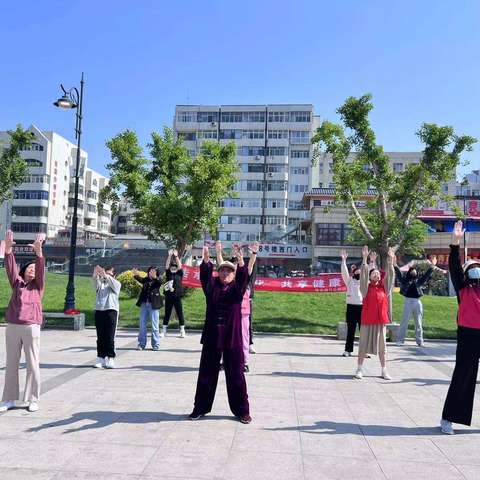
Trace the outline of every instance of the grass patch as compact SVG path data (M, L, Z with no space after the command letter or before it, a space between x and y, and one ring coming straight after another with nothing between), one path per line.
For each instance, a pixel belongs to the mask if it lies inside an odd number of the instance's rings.
M335 334L337 322L345 320L345 293L292 293L256 292L254 300L254 330L266 332L326 334ZM424 333L426 338L456 338L456 317L457 307L456 298L425 296L423 300L424 308ZM48 274L43 306L45 311L61 311L63 307L67 275ZM93 309L95 301L95 293L90 277L76 277L76 305L86 316L86 325L93 325ZM205 307L203 292L199 289L192 292L183 302L187 328L202 328L204 319ZM135 306L136 300L121 294L120 309L120 325L124 327L138 327L139 308ZM5 273L0 272L0 321L4 321L4 316L11 292ZM397 292L394 296L394 321L400 322L404 300ZM413 319L410 323L408 335L413 336ZM172 327L176 327L176 322L172 322Z

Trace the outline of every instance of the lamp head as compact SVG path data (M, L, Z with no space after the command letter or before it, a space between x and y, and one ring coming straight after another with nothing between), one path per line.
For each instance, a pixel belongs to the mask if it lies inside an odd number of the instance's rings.
M67 109L72 109L77 107L77 104L70 99L65 93L64 95L55 102L54 103L55 106L60 108Z

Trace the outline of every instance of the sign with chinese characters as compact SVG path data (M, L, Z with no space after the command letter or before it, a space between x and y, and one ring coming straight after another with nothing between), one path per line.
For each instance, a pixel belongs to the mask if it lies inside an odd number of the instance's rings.
M346 289L340 273L336 274L323 274L312 277L288 278L275 278L257 277L255 287L255 291L283 291L312 293L319 292L344 292ZM193 267L183 266L184 273L183 282L183 286L194 288L201 288L199 267Z
M258 256L261 258L298 258L311 259L311 246L307 245L283 244L271 244L263 243L259 245Z

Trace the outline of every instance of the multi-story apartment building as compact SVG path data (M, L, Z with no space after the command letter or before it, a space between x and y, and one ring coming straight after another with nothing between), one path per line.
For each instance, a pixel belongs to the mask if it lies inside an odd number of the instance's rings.
M208 139L225 144L233 141L237 148L237 160L240 167L235 198L226 198L221 202L224 210L218 226L218 238L223 241L247 242L256 240L297 242L302 240L302 222L309 214L302 204L303 194L308 191L312 182L311 160L312 156L311 137L319 122L312 105L289 104L285 105L223 105L219 106L177 105L175 114L174 132L183 139L192 157L198 154L204 141Z
M34 136L34 140L30 146L21 153L29 167L29 172L25 182L14 188L13 199L0 206L0 236L3 237L6 228L12 228L17 243L30 243L37 233L45 233L49 240L63 238L66 242L70 234L71 222L73 213L76 158L77 147L66 139L54 132L43 131L32 125L29 130ZM79 185L78 216L79 241L90 236L110 236L111 211L109 205L102 206L101 210L97 212L98 192L109 180L86 166L89 158L87 152L81 150L81 161ZM2 144L8 144L9 138L7 132L0 132L0 149Z

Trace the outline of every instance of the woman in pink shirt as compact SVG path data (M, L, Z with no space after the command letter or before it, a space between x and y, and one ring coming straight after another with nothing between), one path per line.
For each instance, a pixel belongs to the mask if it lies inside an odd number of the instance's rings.
M36 260L27 263L18 271L13 251L14 240L12 231L7 231L5 239L5 267L8 279L12 288L12 295L5 315L7 324L5 336L6 340L6 363L5 384L3 394L3 402L0 406L0 413L15 407L15 401L19 399L19 365L22 347L23 346L27 367L27 375L23 401L28 404L28 411L33 412L37 411L40 392L40 364L39 359L40 337L40 328L43 320L42 303L45 281L45 262L42 252L43 235L39 234L30 246L35 252Z

